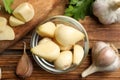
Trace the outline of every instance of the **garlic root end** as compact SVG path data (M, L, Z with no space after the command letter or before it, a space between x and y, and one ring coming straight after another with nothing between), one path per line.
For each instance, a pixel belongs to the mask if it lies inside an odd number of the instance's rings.
M89 67L84 71L83 71L81 75L83 78L89 75L98 71L96 67L97 66L94 66L93 64Z

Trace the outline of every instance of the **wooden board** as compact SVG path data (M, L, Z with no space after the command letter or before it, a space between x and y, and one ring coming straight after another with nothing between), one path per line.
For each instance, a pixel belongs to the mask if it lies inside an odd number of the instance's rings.
M0 41L0 54L2 52L10 46L17 42L19 40L31 30L37 26L37 24L44 20L50 12L60 1L61 0L14 0L14 2L12 6L14 10L19 4L20 4L24 2L28 2L31 3L34 8L35 12L35 15L33 19L27 23L23 25L19 26L15 28L14 27L15 35L15 39L10 41ZM0 14L0 16L3 16L7 18L8 20L9 18L9 16L11 15L9 15L3 11L1 11Z

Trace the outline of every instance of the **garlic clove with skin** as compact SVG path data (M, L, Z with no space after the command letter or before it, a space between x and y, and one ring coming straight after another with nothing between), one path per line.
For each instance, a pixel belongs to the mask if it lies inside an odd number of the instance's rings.
M33 69L33 65L30 59L25 50L26 48L26 43L24 42L23 41L24 45L24 52L21 58L18 63L16 70L16 74L21 78L23 78L30 77L32 73Z
M118 51L113 44L109 44L109 45L103 42L98 42L93 46L92 51L92 62L91 66L84 71L82 73L82 77L85 77L93 73L100 71L112 71L116 70L120 68L120 60L119 56ZM103 46L102 47L100 46L102 43ZM102 49L99 49L100 48Z

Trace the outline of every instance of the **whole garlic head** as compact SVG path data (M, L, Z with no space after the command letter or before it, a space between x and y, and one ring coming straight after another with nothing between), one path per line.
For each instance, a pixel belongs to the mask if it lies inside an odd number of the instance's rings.
M93 4L93 13L97 18L98 16L99 21L103 24L109 24L116 23L120 23L120 0L96 0Z
M97 43L93 46L92 51L92 64L84 71L83 71L81 75L83 76L81 77L85 77L93 73L103 71L114 71L120 68L120 59L119 54L117 49L113 44L109 44L104 42L95 42Z

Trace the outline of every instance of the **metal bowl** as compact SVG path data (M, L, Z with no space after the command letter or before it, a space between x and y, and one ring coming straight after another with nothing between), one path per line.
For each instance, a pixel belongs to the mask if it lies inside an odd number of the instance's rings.
M84 60L88 53L89 49L89 42L87 33L83 26L76 20L70 17L64 16L54 16L52 17L51 17L47 19L43 22L40 24L43 24L49 21L51 21L55 23L60 23L64 24L69 25L79 30L84 33L85 37L82 44L84 51L84 56L82 60L78 66L74 65L73 65L69 68L65 70L61 70L55 69L54 65L53 64L48 62L42 58L38 57L38 56L33 54L33 57L34 59L40 67L49 72L55 74L60 74L68 72L73 70L77 67L80 66L80 65ZM30 43L31 48L35 47L38 43L38 41L43 37L41 37L34 31L32 35L31 42L30 41L31 45Z

